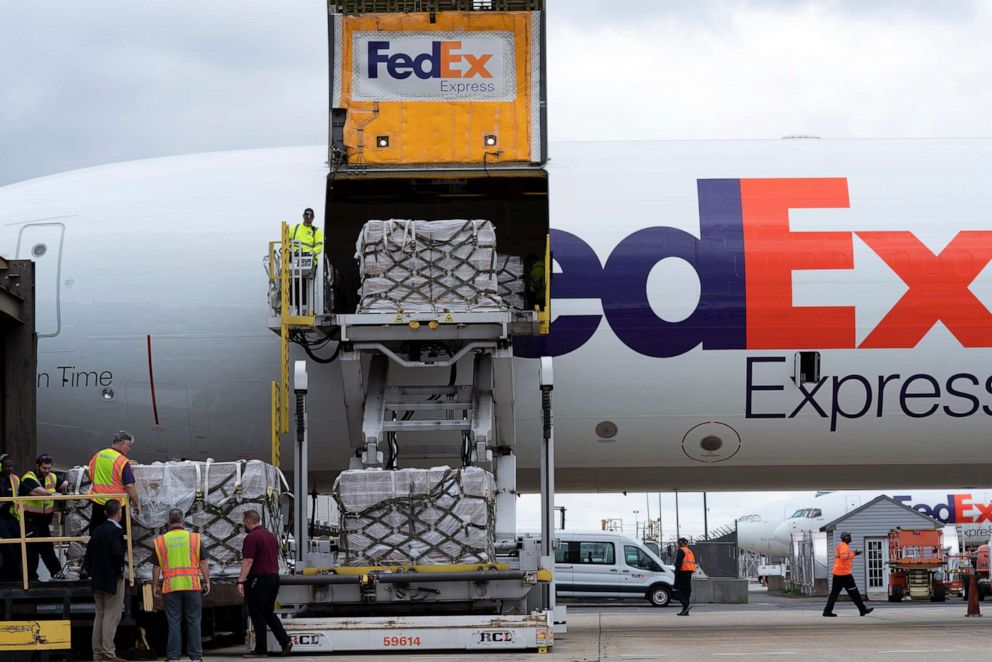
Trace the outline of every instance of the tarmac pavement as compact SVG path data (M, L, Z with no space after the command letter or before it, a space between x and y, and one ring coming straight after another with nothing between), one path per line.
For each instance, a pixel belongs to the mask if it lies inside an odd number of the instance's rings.
M390 661L496 662L504 660L581 661L613 660L634 662L671 659L712 660L776 660L783 659L864 661L933 661L938 656L958 660L992 660L992 612L981 618L965 618L966 604L958 599L943 603L870 603L876 611L863 618L849 602L837 604L838 618L822 618L823 599L777 597L752 594L752 605L702 605L693 608L689 617L677 617L678 608L653 608L630 603L569 605L568 634L558 636L552 652L546 655L477 652L467 653L411 653L309 656L292 656L295 661L323 660ZM206 656L210 660L229 660L238 658L242 650L228 650Z

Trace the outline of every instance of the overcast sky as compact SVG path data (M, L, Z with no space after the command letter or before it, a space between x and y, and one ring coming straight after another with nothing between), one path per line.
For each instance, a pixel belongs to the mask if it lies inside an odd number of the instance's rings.
M946 0L626 0L549 0L550 131L553 140L731 138L772 138L801 134L827 138L989 136L992 105L992 1ZM118 161L217 150L326 143L328 97L325 0L171 0L167 2L113 0L0 0L0 185L47 174ZM595 526L602 517L645 518L644 494L625 497L564 497L571 522ZM771 497L720 495L710 498L711 524L725 524ZM692 533L703 529L699 496L683 496L682 522ZM521 506L520 520L527 529L539 526L531 498ZM674 525L673 496L666 495L666 528Z
M800 134L836 137L985 136L992 116L992 2L961 0L625 0L549 0L550 122L552 139L759 138ZM0 184L92 165L157 156L241 148L320 144L327 140L327 38L324 0L171 0L165 3L118 0L0 0Z

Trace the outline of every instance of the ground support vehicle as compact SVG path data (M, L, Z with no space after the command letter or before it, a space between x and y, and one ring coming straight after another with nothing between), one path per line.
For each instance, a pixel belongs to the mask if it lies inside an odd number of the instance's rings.
M556 534L555 569L557 593L560 598L604 599L635 599L648 600L653 606L662 607L670 605L675 578L674 570L643 544L619 533L609 532L580 533L563 531Z
M888 536L889 550L889 585L888 598L890 602L898 602L906 598L915 600L926 599L938 602L944 602L947 591L944 581L947 569L946 553L943 547L943 532L938 529L913 530L909 529L895 529L890 531Z

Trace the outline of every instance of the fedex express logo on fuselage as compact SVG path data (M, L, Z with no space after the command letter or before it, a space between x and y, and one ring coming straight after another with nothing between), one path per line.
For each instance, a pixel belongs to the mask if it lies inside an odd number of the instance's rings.
M552 251L561 271L552 278L552 299L600 299L604 315L561 315L552 323L549 337L515 339L515 353L522 356L563 355L578 349L592 337L604 316L619 340L639 354L661 358L679 356L700 345L705 350L912 348L940 321L964 347L992 347L992 314L968 288L992 258L992 231L961 231L939 252L932 251L910 231L791 231L789 209L846 208L850 205L846 178L798 178L698 180L699 237L673 227L648 227L623 238L603 265L592 248L576 235L552 229ZM853 270L855 234L903 280L908 289L861 343L857 343L854 306L793 306L793 274L801 270ZM647 294L648 275L659 261L672 257L685 259L695 270L700 282L700 299L694 312L682 321L670 322L653 313Z
M516 98L515 45L513 32L473 32L449 33L367 32L355 33L352 45L352 98L361 101L511 101Z
M987 504L974 500L971 493L964 494L947 494L946 502L933 505L922 503L912 504L913 498L909 495L895 495L893 499L908 506L921 513L945 523L953 524L986 523L992 523L992 503Z

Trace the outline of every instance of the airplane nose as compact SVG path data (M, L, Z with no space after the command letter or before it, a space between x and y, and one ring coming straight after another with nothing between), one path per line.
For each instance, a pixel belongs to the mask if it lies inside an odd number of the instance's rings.
M780 554L785 555L789 554L792 543L792 533L795 528L795 523L787 520L777 526L771 534L771 538L775 545L780 548Z

